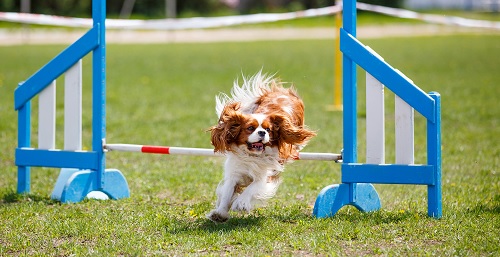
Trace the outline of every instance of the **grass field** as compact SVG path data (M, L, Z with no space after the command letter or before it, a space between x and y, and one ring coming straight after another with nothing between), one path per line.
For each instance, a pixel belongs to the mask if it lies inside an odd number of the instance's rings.
M66 46L0 46L0 256L15 255L65 256L69 255L128 256L173 255L290 256L295 255L314 256L407 255L466 256L496 256L500 254L500 109L498 101L500 94L500 36L476 35L460 36L376 39L364 41L426 91L438 91L442 94L443 144L443 219L437 220L426 216L426 187L420 186L376 185L382 201L382 210L371 213L361 213L352 207L345 207L333 218L315 219L311 214L316 196L323 187L340 182L340 166L334 163L302 161L289 165L284 175L284 181L276 197L266 206L246 215L236 214L228 223L216 225L203 217L214 205L216 186L222 174L222 159L215 158L147 155L132 153L107 153L107 167L120 169L127 178L131 192L131 198L117 201L88 200L75 204L63 204L50 200L49 196L58 174L56 169L32 168L32 192L27 195L16 195L16 169L14 162L17 117L13 107L13 92L18 82L24 80ZM305 150L317 152L338 152L342 147L341 113L325 111L333 100L333 41L324 40L239 43L153 45L109 45L107 61L107 141L111 143L131 143L210 148L209 135L205 130L217 121L214 112L214 95L221 91L228 92L234 79L243 74L253 74L261 68L295 84L306 104L306 123L319 133ZM91 107L91 57L84 59L84 146L90 149ZM392 96L387 96L387 162L394 160ZM416 117L416 161L425 162L425 123L421 117ZM359 91L359 109L360 161L364 159L364 131L363 90ZM58 101L58 133L63 130L63 102ZM37 116L33 115L33 144L36 145ZM358 84L363 85L364 77L360 71ZM63 143L61 134L56 142L59 148ZM63 99L62 86L58 92L58 99ZM33 105L36 114L36 98Z

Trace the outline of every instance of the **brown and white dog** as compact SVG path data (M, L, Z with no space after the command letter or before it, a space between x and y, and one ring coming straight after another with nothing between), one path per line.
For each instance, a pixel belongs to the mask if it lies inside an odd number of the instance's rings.
M274 196L281 181L280 174L284 169L284 164L297 158L299 152L316 133L304 126L304 105L294 88L284 88L282 83L277 79L259 72L249 79L245 79L241 87L236 79L230 96L222 93L216 97L216 111L219 118L218 124L210 128L211 140L216 152L225 153L227 158L224 167L224 177L218 186L216 191L217 197L216 208L207 214L207 218L215 222L226 222L229 218L229 210L250 212L256 204Z

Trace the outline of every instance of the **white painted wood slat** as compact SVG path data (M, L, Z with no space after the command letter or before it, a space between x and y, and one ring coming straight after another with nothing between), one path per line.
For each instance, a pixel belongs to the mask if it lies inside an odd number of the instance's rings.
M79 60L74 66L67 70L65 77L65 84L64 115L64 149L74 151L82 149L82 60Z
M395 98L395 126L396 142L395 146L396 150L396 164L414 164L414 109L403 100L396 95Z
M39 100L38 123L38 149L55 149L55 138L56 106L56 81L53 81L51 84L39 93Z
M381 164L385 163L385 135L384 102L384 85L370 74L366 72L366 163L371 164Z

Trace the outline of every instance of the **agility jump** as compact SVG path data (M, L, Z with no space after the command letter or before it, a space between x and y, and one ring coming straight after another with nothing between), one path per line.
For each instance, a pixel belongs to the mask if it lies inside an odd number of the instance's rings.
M428 186L428 216L438 218L442 217L441 188L441 114L440 97L438 93L425 93L403 74L386 63L382 57L356 39L356 0L343 0L343 26L340 30L340 46L343 56L343 153L301 153L298 159L305 160L341 161L342 183L326 186L319 194L312 214L319 218L333 216L342 206L351 205L365 212L381 209L380 199L372 183L389 184L412 184ZM213 149L116 144L106 144L106 73L105 1L92 0L93 27L86 33L24 82L20 83L14 94L15 108L18 113L18 147L15 154L15 163L18 167L17 193L28 193L30 189L30 166L62 168L51 198L64 202L80 202L91 192L98 191L115 200L131 196L125 176L117 169L107 169L105 156L108 151L129 151L149 153L214 156ZM91 52L93 65L92 148L89 152L81 150L81 59ZM357 163L357 139L356 68L358 64L367 72L367 90L373 93L367 94L367 163ZM396 94L396 164L385 164L383 91L386 87ZM55 80L65 73L65 110L65 141L63 150L55 149ZM413 119L414 109L427 119L427 164L414 164ZM31 100L39 94L39 139L38 148L31 147Z

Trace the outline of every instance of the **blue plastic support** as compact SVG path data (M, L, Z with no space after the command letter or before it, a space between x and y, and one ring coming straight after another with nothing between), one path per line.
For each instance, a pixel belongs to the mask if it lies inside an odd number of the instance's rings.
M344 183L340 184L336 184L325 187L319 194L314 206L313 215L318 218L324 218L332 216L338 212L344 205L351 205L364 212L369 212L379 210L381 206L380 200L378 194L372 184L362 183L355 184L355 190L351 192L350 184ZM350 197L352 193L355 193L354 197ZM356 199L352 202L351 198Z
M346 205L352 205L361 211L368 212L380 209L380 200L374 187L370 184L346 183L343 180L341 185L336 184L325 187L320 193L314 206L313 215L319 218L333 216L341 208ZM357 121L357 95L356 64L348 55L343 54L343 101L344 105L343 116L343 133L344 147L342 159L344 165L357 162ZM356 36L356 1L343 0L343 28L351 35ZM342 40L340 43L342 51Z
M16 157L15 162L18 167L18 182L17 193L30 193L30 166L53 167L66 167L95 168L95 160L92 166L92 160L89 160L91 153L81 152L71 152L31 149L25 149L30 147L31 131L31 99L51 84L50 83L75 64L78 60L82 58L98 44L98 40L97 30L92 28L73 44L64 50L24 82L20 82L14 93L14 106L18 113L18 147L15 154ZM68 159L69 155L72 158Z
M357 163L353 164L342 164L342 182L347 183L366 183L389 184L405 184L428 185L435 185L436 181L434 175L434 166L428 165L404 165L392 164L388 165L384 164L379 165L377 164L364 164Z
M360 184L356 183L347 183L343 180L341 185L336 184L325 187L320 193L315 203L313 215L319 218L333 216L342 207L346 205L352 205L361 211L368 212L380 209L381 205L379 197L373 185L365 183ZM344 144L343 155L343 164L342 166L357 162L357 89L357 79L356 64L348 55L344 54L343 57L343 137ZM355 37L356 33L356 1L348 0L343 0L343 29ZM341 51L342 49L342 40L341 42Z
M105 112L106 96L106 42L105 37L106 1L93 1L93 25L98 31L99 38L98 46L94 49L93 54L93 102L92 145L92 150L98 153L97 162L97 169L96 184L99 189L103 189L105 186L103 175L105 168L105 154L103 150L103 145L106 135L106 129L105 125L106 116Z
M91 29L74 43L64 50L23 83L20 83L19 87L16 89L14 94L15 100L15 109L17 110L48 86L52 81L56 79L97 46L98 42L98 31L94 28Z
M357 150L356 152L357 144L357 125L356 121L357 115L357 95L356 91L357 85L357 79L356 64L347 55L343 55L343 100L344 107L343 110L343 141L344 145L343 152L343 163L357 163ZM356 35L356 5L355 1L347 0L343 0L343 25L344 29L354 36Z
M415 85L410 80L403 76L387 63L374 54L363 44L344 30L340 28L341 48L342 53L360 66L402 99L426 118L434 123L434 100L423 91Z
M408 78L385 62L380 56L356 39L356 0L343 0L344 22L343 26L340 30L340 47L343 54L343 101L344 105L343 122L343 138L344 142L342 172L342 184L336 184L325 187L320 193L315 204L313 214L318 218L333 216L341 208L346 205L352 205L363 212L377 210L381 207L378 195L374 187L370 183L428 185L428 216L438 218L442 216L441 189L441 123L440 96L436 93L427 94L419 88ZM428 165L376 164L357 163L357 98L356 65L360 66L373 76L427 119L427 147Z
M357 163L357 90L357 68L355 62L347 56L343 54L343 101L344 105L343 118L343 138L344 142L343 163ZM357 19L357 12L356 1L351 1L343 0L343 28L356 37ZM357 201L357 195L356 193L357 185L353 183L346 184L349 190L343 190L338 193L347 194L350 203L353 203Z
M31 126L30 128L31 120L31 101L27 101L24 105L21 106L18 111L18 147L29 147L31 138ZM18 176L17 193L28 193L30 190L30 167L23 165L18 165Z
M111 169L105 169L106 164L105 159L105 153L103 149L106 133L106 115L105 111L106 101L106 48L105 33L106 1L93 0L93 26L98 32L97 45L93 52L93 85L92 148L93 158L95 167L90 170L68 169L62 169L52 194L52 198L65 202L78 202L83 200L90 192L99 191L105 194L112 199L120 199L130 196L128 185L124 176L119 170Z
M64 151L54 150L32 149L18 149L16 151L16 155L15 164L19 166L30 166L47 167L64 168L97 169L98 157L97 152L84 152Z
M18 112L18 145L15 162L18 167L18 193L28 193L30 189L30 167L34 166L62 168L52 194L52 198L65 202L78 202L84 199L89 192L100 191L112 199L117 199L129 197L129 188L124 176L120 171L113 169L105 169L105 155L103 147L106 134L105 112L106 96L106 46L105 35L106 1L98 0L92 0L93 27L79 39L63 51L33 75L25 83L20 83L14 94L15 108ZM31 99L35 96L87 54L93 51L93 78L92 83L93 87L92 136L92 151L70 151L34 149L30 147L31 119L30 121Z
M64 203L74 203L82 201L91 191L100 191L104 193L112 199L119 199L129 197L128 185L123 175L120 171L113 169L106 170L103 174L103 178L107 184L113 184L113 187L101 188L95 184L96 180L96 172L91 170L69 169L62 169L60 173L59 178L53 191L51 198L58 200Z
M427 125L427 151L428 165L432 165L434 169L433 179L436 180L434 184L428 186L428 216L436 218L442 218L442 201L441 168L441 128L441 98L438 92L431 92L430 95L434 100L436 105L435 108L435 122L428 120Z

